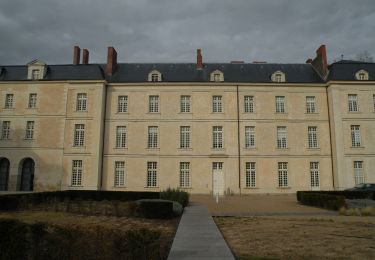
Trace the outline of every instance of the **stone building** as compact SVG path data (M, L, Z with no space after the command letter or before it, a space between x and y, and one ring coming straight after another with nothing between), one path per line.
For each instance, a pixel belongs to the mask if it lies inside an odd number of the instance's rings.
M240 61L225 63L203 63L201 51L197 50L197 63L138 63L118 63L116 50L109 46L107 64L89 64L89 52L83 48L81 64L79 46L74 48L73 65L48 65L38 59L24 66L0 66L0 191L33 190L37 191L74 189L140 191L157 191L176 186L192 193L213 194L290 193L300 190L321 190L344 189L363 182L375 182L375 108L375 63L342 61L328 65L325 46L321 45L315 57L302 64L245 63Z

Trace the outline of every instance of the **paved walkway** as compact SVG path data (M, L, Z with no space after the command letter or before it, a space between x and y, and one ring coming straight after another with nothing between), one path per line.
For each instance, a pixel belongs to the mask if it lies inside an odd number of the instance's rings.
M187 207L186 207L179 224L168 259L170 260L181 259L216 259L218 260L235 259L229 248L213 220L206 206L200 204L192 203Z

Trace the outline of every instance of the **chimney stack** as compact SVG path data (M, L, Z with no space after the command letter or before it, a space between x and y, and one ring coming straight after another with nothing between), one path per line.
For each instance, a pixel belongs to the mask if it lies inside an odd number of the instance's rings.
M305 63L310 63L311 64L312 63L312 59L310 58L308 58Z
M197 49L197 59L196 68L200 70L203 69L202 57L201 53L201 49Z
M89 62L89 51L87 49L83 49L82 56L82 64L86 64L86 66Z
M117 66L117 54L116 50L112 47L108 47L107 63L106 68L106 75L111 76L112 76Z
M328 72L328 65L327 60L326 47L325 45L321 45L316 51L316 56L312 61L311 63L315 70L319 73L322 78L324 78L327 76Z
M80 47L78 46L74 46L73 60L73 64L76 65L78 65L80 62Z

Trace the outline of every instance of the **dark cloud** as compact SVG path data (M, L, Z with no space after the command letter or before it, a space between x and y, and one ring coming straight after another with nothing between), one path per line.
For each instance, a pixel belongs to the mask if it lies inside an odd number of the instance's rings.
M120 62L191 62L195 60L195 49L202 48L204 60L211 62L226 62L232 60L243 60L250 62L254 60L262 60L270 62L303 62L309 57L313 57L315 49L322 43L326 44L330 61L343 55L347 59L366 49L375 56L373 29L375 22L375 0L261 0L232 0L113 0L109 1L95 0L0 0L0 64L24 64L36 58L43 60L50 64L59 63L72 63L72 45L77 45L90 50L90 62L102 63L106 62L106 46L113 46L117 49Z

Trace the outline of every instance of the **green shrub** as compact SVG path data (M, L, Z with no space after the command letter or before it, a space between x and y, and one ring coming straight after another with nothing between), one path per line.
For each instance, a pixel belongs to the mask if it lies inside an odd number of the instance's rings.
M144 199L142 200L138 200L137 203L136 216L147 218L165 219L169 219L173 217L174 216L173 207L173 202L168 200L154 199Z
M345 207L345 197L339 195L326 193L322 192L298 191L297 194L297 200L301 203L306 205L315 206L328 209L334 210L338 210L342 207Z
M160 198L162 199L175 201L179 203L184 207L186 207L189 203L189 193L176 189L169 188L166 190L161 192L160 194Z

